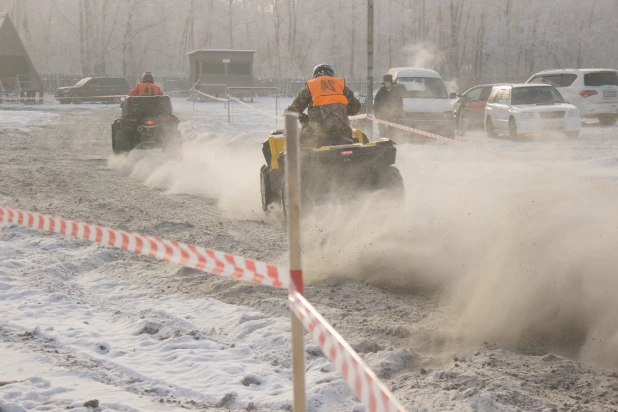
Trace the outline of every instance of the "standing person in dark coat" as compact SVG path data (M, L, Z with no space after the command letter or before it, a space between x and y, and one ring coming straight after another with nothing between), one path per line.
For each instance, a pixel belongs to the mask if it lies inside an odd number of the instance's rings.
M403 101L401 93L394 84L392 75L388 74L383 76L383 85L375 96L374 107L375 114L378 119L396 123L403 115ZM390 138L393 129L387 125L379 124L379 131L380 137Z

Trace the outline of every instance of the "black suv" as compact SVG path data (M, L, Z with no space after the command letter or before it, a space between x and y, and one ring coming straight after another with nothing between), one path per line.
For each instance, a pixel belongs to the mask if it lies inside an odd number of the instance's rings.
M100 102L111 103L120 101L120 97L128 94L130 90L129 84L125 78L119 77L88 77L81 80L73 86L67 87L61 87L56 90L55 96L58 101L63 104L73 103L75 104L87 101L92 102Z

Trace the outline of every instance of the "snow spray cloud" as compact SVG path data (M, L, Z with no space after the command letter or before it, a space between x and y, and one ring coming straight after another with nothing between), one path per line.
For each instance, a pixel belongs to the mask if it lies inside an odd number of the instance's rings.
M262 217L258 171L263 162L259 137L266 136L267 132L259 136L255 133L241 132L232 132L228 131L222 132L197 133L192 140L184 142L181 157L177 158L160 150L140 151L132 151L126 156L112 156L108 162L109 166L133 179L139 180L147 186L165 191L171 194L194 194L217 200L219 206L222 210L240 218L255 217Z
M345 279L368 283L396 292L431 293L442 304L439 324L430 326L460 350L463 344L473 348L485 341L516 347L531 342L540 343L553 350L591 362L618 367L615 354L618 349L618 256L614 251L618 236L613 195L520 165L442 145L411 146L399 145L399 166L404 177L407 197L406 216L375 195L366 197L350 205L324 207L305 221L305 263L308 283L336 279ZM597 177L600 171L581 167L581 163L565 161L555 167ZM558 145L548 144L547 149L565 160L570 154L558 151ZM543 159L547 154L542 149L534 152Z

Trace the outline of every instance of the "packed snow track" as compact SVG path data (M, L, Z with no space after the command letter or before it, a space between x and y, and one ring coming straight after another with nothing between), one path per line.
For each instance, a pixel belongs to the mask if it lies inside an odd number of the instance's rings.
M348 203L320 206L302 222L308 297L410 411L618 411L618 276L616 195L560 176L443 143L399 144L397 164L406 185L406 207L402 212L376 193ZM292 410L289 315L284 291L239 283L82 241L3 223L0 236L0 411L87 409L133 411L203 410L260 411ZM209 247L255 259L286 265L287 237L277 210L265 216L260 206L259 169L262 163L261 142L275 126L273 120L235 105L230 126L222 103L192 103L173 99L185 141L181 156L170 156L159 150L135 151L126 156L111 155L110 124L120 111L113 105L52 105L25 107L10 105L0 112L0 204ZM618 184L618 128L587 124L576 141L557 134L520 141L487 138L483 131L469 132L462 140L612 184ZM312 341L306 341L307 391L310 412L365 410ZM254 104L273 114L274 102L265 98Z

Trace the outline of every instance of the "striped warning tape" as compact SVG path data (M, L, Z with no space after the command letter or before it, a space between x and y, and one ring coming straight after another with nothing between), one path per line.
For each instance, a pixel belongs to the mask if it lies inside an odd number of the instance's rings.
M217 97L207 94L195 89L190 90L192 91L202 95L211 99L222 102L228 102L228 99L221 98Z
M7 102L18 102L26 100L31 100L38 101L43 100L56 101L62 101L66 100L71 101L75 98L72 96L54 96L32 97L10 97L2 98L0 95L0 100L3 100ZM126 93L121 95L112 95L90 96L76 96L80 99L84 100L107 99L112 99L116 98L127 97ZM173 91L162 92L164 95L189 92L191 90L177 90Z
M166 261L212 274L252 283L285 289L290 287L290 271L284 268L258 261L192 245L90 224L78 222L33 212L16 209L0 205L0 222L10 223L79 238L143 255Z
M384 385L359 356L341 336L298 291L290 291L289 297L290 307L292 311L303 324L305 329L309 332L329 361L335 366L358 399L368 408L368 412L405 412L405 410L390 391Z
M276 116L259 109L253 106L233 97L228 95L228 98L239 103L252 109L264 115L273 119L277 120L280 119Z

